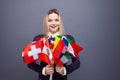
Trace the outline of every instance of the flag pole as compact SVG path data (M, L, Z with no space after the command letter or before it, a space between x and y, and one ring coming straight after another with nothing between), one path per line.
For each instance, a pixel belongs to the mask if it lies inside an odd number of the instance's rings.
M53 77L53 73L51 74L50 75L49 80L53 80L52 77ZM52 59L51 62L52 66L54 63Z
M50 76L49 80L53 80L52 79L53 74L50 74Z

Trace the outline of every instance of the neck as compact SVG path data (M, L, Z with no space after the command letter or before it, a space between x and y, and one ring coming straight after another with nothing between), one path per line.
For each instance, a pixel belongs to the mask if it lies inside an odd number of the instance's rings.
M55 37L61 34L57 31L58 32L53 33L49 32L48 35L49 37L53 36L51 37Z

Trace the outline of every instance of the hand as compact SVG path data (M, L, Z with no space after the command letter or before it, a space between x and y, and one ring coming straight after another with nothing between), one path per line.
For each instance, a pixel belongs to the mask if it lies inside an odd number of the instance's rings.
M54 67L51 65L47 65L45 68L45 72L48 76L49 75L54 73Z
M55 70L56 68L56 72L57 72L62 75L64 74L64 67L62 66L56 66Z

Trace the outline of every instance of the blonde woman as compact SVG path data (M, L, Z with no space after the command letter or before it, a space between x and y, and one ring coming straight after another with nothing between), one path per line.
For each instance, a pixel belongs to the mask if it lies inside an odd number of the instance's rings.
M72 58L71 64L67 65L69 64L64 64L64 65L60 67L61 66L57 66L55 63L53 66L49 65L46 63L41 61L40 64L38 64L35 62L28 64L28 68L29 68L39 73L39 78L37 79L42 80L67 80L68 73L69 74L71 73L80 67L80 61L75 58ZM63 35L69 38L74 41L74 38L72 36L68 35L65 34L64 29L62 18L60 12L56 9L50 9L46 14L44 18L43 29L43 34L41 34L35 37L34 40L35 41L39 40L42 36L42 38L46 38L55 37L59 35ZM52 75L52 78L49 76Z

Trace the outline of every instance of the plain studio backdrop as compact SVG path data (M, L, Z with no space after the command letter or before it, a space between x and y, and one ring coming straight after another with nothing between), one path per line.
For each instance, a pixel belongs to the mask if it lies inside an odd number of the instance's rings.
M63 19L66 33L72 35L75 39L77 43L81 45L84 49L80 54L81 66L80 68L72 73L68 76L68 80L120 80L120 49L119 51L120 45L120 5L120 1L118 0L0 0L0 80L37 80L39 75L35 72L27 68L26 64L24 63L21 54L22 56L22 50L26 45L27 44L32 41L35 36L42 33L43 27L43 18L46 12L47 11L52 8L56 8L57 9L61 12Z

